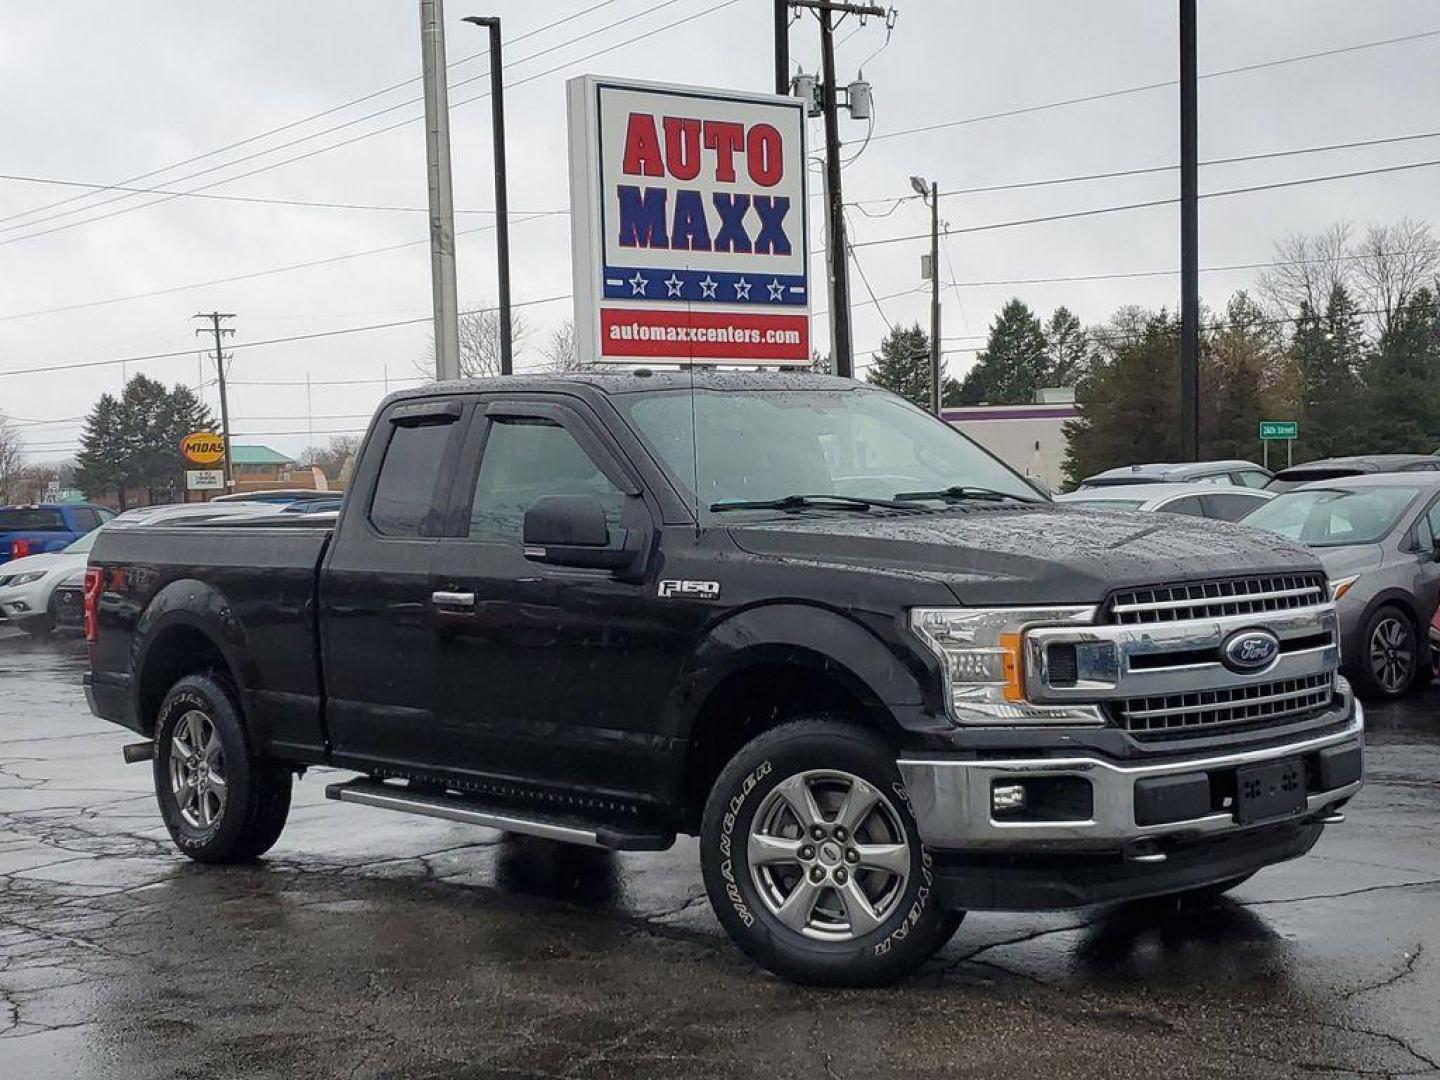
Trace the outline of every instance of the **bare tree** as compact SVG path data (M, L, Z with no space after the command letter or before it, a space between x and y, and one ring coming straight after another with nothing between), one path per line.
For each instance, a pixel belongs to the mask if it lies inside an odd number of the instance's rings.
M1392 225L1370 225L1353 251L1354 273L1364 307L1374 313L1371 318L1378 337L1388 331L1395 317L1419 287L1433 279L1440 266L1440 243L1434 236L1428 223L1404 218Z
M483 378L500 374L501 364L500 319L498 309L486 306L483 302L461 312L458 319L459 362L461 378ZM530 328L521 316L512 311L511 322L512 360L517 369L524 343L530 334ZM433 335L424 357L416 360L414 366L418 373L433 379L436 368Z
M347 461L358 451L361 439L357 436L351 435L339 435L331 437L326 446L310 446L299 456L303 465L319 467L329 481L339 480Z
M8 418L0 413L0 502L15 501L16 497L12 491L19 483L22 478L24 464L23 445L19 430Z
M552 333L548 342L542 349L546 369L558 373L584 370L592 366L589 362L580 358L577 352L577 344L573 320L566 319Z
M1285 317L1291 317L1304 304L1312 311L1323 311L1337 286L1351 287L1354 271L1354 261L1351 251L1352 225L1342 220L1321 233L1313 235L1293 234L1276 243L1273 265L1258 276L1257 289L1263 299Z

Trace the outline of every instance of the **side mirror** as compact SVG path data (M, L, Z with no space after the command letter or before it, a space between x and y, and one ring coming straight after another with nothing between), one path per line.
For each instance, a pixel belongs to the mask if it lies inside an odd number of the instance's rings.
M640 552L640 536L633 530L620 529L611 535L601 503L592 496L546 496L536 501L526 512L523 523L524 556L533 561L569 567L622 570L632 566Z

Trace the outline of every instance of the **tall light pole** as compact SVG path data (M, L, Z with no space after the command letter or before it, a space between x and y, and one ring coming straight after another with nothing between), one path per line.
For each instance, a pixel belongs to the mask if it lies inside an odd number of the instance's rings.
M928 199L932 213L932 230L929 274L931 281L930 379L931 389L931 410L938 418L942 411L941 323L940 290L938 267L938 247L939 229L938 206L939 195L938 182L929 182L918 176L911 176L912 188L924 199Z
M427 174L436 368L436 378L441 381L459 378L458 309L455 255L455 239L448 114L447 68L443 19L443 0L420 0L422 59L426 131Z
M513 369L507 184L506 175L504 95L501 22L499 17L472 17L462 20L487 28L489 33L492 116L494 151L497 275L500 334L500 371L502 375L511 374Z
M1180 447L1182 460L1199 460L1199 370L1198 185L1198 104L1196 0L1179 0L1180 51L1181 217L1181 278Z

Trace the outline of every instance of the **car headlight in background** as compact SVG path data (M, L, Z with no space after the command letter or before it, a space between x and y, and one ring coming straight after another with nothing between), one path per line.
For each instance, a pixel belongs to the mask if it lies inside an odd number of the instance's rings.
M917 608L910 611L910 629L932 650L942 668L947 706L955 722L975 724L1101 724L1105 718L1094 705L1033 705L1025 699L1023 636L1031 627L1094 622L1095 609L1091 606L1044 608Z
M1357 582L1360 575L1357 574L1329 581L1329 597L1332 602L1339 599Z
M38 581L45 577L49 571L32 571L9 576L8 578L0 579L0 583L8 587L18 587Z

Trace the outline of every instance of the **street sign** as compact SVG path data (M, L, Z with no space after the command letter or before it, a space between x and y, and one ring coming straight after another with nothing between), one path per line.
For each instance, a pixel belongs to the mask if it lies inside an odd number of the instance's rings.
M204 470L186 470L186 486L188 490L218 490L223 489L224 485L223 471L216 469L208 469Z
M180 442L180 451L185 460L193 465L208 466L219 464L224 458L224 443L222 437L212 432L200 431L188 435Z
M623 363L650 360L674 363L810 364L808 269L809 248L804 102L797 98L583 76L568 82L572 221L577 349L581 358Z
M1261 440L1274 441L1294 440L1298 438L1298 421L1261 421L1259 425L1259 436Z

